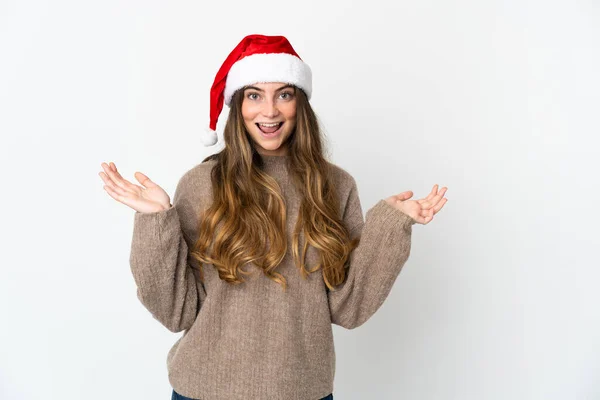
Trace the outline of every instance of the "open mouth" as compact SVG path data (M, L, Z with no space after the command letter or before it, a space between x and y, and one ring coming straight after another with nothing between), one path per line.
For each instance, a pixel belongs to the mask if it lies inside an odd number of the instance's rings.
M257 126L262 133L266 136L274 136L278 134L281 130L282 126L285 122L281 122L277 124L272 126L265 126L258 123L256 123Z

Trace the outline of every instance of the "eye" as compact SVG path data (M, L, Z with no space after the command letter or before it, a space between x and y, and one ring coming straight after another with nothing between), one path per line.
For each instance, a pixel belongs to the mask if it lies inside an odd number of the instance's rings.
M258 94L256 93L250 93L247 95L247 99L248 98L251 100L255 100L258 98L254 98L251 96L258 96Z
M284 92L280 95L282 96L286 95L288 96L283 98L285 99L291 99L293 97L293 93L289 92Z

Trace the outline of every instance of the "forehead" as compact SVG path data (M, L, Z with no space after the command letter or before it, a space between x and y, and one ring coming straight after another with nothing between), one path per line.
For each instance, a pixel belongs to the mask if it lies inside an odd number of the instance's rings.
M259 82L248 85L246 86L249 87L255 87L262 90L267 91L274 91L284 87L289 87L290 85L289 83L285 82Z

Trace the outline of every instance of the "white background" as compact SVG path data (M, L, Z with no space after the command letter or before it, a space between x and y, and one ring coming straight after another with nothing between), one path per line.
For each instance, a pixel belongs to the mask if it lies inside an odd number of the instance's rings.
M421 199L437 183L448 188L448 203L429 225L414 225L412 254L385 303L366 324L352 331L334 325L337 359L335 399L499 399L600 399L599 197L600 5L591 1L322 1L54 1L0 0L0 163L3 213L0 294L0 399L169 399L171 392L166 369L166 353L179 336L162 327L138 302L128 262L134 211L112 199L103 189L100 163L112 161L132 182L134 171L142 171L171 194L183 173L220 148L203 148L199 136L209 122L209 89L220 64L245 34L285 35L314 72L312 104L322 123L332 161L357 178L364 212L382 198L410 189Z

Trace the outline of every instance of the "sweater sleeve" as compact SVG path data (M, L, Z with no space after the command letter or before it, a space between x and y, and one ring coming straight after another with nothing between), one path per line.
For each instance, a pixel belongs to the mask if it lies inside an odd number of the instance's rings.
M190 202L183 202L184 188L183 177L178 184L173 199L173 206L165 210L147 213L135 212L133 234L130 257L130 267L137 286L137 297L153 317L172 332L179 332L191 327L200 308L200 298L198 290L203 290L200 283L196 281L194 272L188 263L188 245L183 236L181 216L190 215L184 208Z
M360 237L360 242L350 256L347 268L345 281L334 290L328 292L329 303L332 323L350 329L358 327L367 321L380 307L388 296L395 281L410 254L412 226L416 221L411 217L390 205L382 199L366 212L366 221L363 216L355 180L352 185L347 202L343 219L350 232L351 238Z

